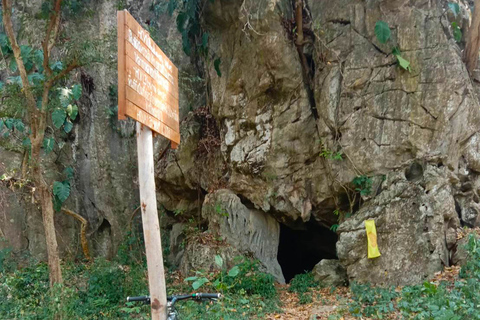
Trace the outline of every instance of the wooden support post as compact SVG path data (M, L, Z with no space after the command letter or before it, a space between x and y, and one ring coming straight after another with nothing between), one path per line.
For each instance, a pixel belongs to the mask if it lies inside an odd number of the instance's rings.
M152 131L147 127L138 122L136 123L137 135L137 147L138 157L139 179L140 198L144 236L146 251L148 274L149 287L151 302L151 308L152 320L166 320L167 312L167 305L165 281L160 229L157 208L155 187Z

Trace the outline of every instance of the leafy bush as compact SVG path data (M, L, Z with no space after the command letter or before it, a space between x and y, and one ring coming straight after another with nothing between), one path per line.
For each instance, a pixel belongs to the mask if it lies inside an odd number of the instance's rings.
M248 295L259 295L265 298L272 298L277 296L277 292L274 285L275 281L274 277L272 275L259 271L259 262L255 260L244 259L244 261L237 265L239 274L234 277L225 277L224 283L230 288L230 292L239 293L244 293Z
M311 294L311 289L319 286L319 282L314 279L314 273L308 272L306 273L297 275L291 280L289 290L291 292L295 292L299 294L299 303L304 304L311 303L313 300Z
M371 317L381 319L396 310L400 311L403 317L409 319L441 319L445 320L480 319L478 311L480 304L480 241L471 235L467 247L469 254L469 259L460 272L460 279L453 284L447 282L443 282L437 285L427 281L422 285L406 286L399 293L392 288L374 288L367 284L352 284L351 288L353 301L349 304L349 313L357 317Z
M319 286L319 282L317 282L314 278L314 277L313 273L309 272L306 273L297 275L291 280L289 290L290 292L303 293L307 292L312 288L317 287Z

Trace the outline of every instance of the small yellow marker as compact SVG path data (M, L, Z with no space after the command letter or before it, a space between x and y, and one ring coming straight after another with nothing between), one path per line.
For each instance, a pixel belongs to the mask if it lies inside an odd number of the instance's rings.
M365 226L367 235L368 249L368 258L372 259L373 258L379 257L381 255L378 248L377 240L377 236L375 224L375 222L372 218L372 220L366 220L365 222Z

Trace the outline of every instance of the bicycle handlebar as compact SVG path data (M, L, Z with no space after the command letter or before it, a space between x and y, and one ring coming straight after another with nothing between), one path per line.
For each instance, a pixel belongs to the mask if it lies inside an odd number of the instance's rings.
M149 303L150 301L150 297L148 296L136 296L132 297L127 297L127 302L144 302Z
M167 297L167 301L171 301L173 305L174 303L181 300L193 299L197 300L210 299L220 299L222 294L218 293L192 293L194 294L182 295L175 295ZM141 302L150 303L150 296L137 296L133 297L127 297L127 302Z

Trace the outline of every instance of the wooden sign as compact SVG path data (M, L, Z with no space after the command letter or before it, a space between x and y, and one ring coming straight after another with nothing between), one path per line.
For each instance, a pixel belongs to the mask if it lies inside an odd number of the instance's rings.
M132 118L172 141L173 146L180 144L179 116L178 70L151 38L148 32L142 28L138 22L125 10L117 12L118 35L118 120L124 120L127 116Z

